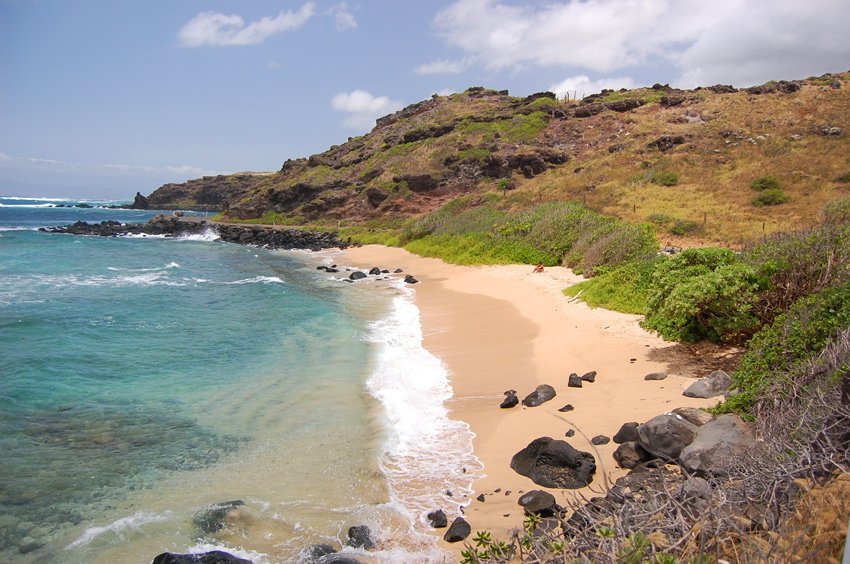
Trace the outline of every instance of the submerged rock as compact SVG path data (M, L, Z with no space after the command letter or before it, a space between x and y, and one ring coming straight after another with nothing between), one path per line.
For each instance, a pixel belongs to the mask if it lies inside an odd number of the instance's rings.
M224 528L229 513L236 508L244 505L243 500L234 500L215 504L204 510L196 514L193 520L193 525L202 532L207 534L217 532Z

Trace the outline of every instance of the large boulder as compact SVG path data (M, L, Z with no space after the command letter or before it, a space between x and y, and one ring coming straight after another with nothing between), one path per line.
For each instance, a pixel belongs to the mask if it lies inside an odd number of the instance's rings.
M529 478L535 483L545 487L575 489L585 487L592 481L592 477L596 470L595 459L591 453L579 451L564 441L553 439L549 437L541 437L533 441L525 448L513 456L510 467L518 473Z
M741 459L755 444L754 438L747 424L737 416L732 414L725 414L700 427L693 442L683 449L679 457L679 463L687 472L700 476L725 476L728 472L730 465Z
M240 558L223 551L211 551L211 552L192 554L179 554L166 552L160 554L153 559L152 564L252 564L252 561Z
M725 372L721 370L717 370L708 376L693 383L682 394L687 397L706 399L721 395L727 391L731 385L732 381L730 376Z
M679 415L671 413L667 413L655 417L638 427L638 444L650 453L658 457L673 460L677 459L684 448L694 441L698 427L687 421Z
M528 407L536 407L552 399L557 395L553 387L549 385L544 384L539 386L531 393L522 400L522 404Z
M559 509L554 496L547 492L540 490L531 490L521 496L518 500L518 504L522 506L527 515L538 515L542 517L553 517Z
M471 534L471 527L467 521L462 517L457 517L453 522L443 537L445 541L451 543L463 541Z

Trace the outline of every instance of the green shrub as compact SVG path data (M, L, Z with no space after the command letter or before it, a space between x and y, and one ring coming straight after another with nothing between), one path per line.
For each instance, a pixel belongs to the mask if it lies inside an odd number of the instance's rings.
M843 223L837 211L831 220L802 231L772 235L743 253L741 259L758 270L759 274L769 282L761 293L755 311L763 323L769 323L778 315L785 312L792 304L802 297L819 292L831 286L850 282L850 270L846 267L850 262L850 218L845 217ZM846 208L850 210L850 202Z
M658 171L652 173L649 179L651 183L662 186L674 186L678 185L679 179L677 173L673 172L664 172Z
M578 283L564 290L565 295L575 297L581 292L580 299L592 307L602 307L611 310L634 314L646 314L647 299L652 280L652 275L658 262L666 259L654 258L649 260L632 261L616 268L598 273L594 278Z
M802 299L793 305L786 314L781 315L770 325L765 327L752 338L738 370L733 374L733 385L740 389L740 393L731 397L715 409L720 413L736 412L746 415L751 415L763 392L770 388L777 375L790 373L807 361L815 358L838 332L850 326L850 283Z
M843 173L836 177L835 181L841 183L850 183L850 171Z
M828 203L821 211L820 216L821 222L827 224L837 224L850 225L850 198L845 198Z
M758 206L769 206L782 204L790 201L790 197L780 189L765 189L752 199L752 204Z
M701 229L700 223L690 220L677 219L669 229L670 234L681 236L698 233Z
M646 220L651 223L655 225L662 226L666 226L676 221L676 218L665 214L654 213L647 216Z
M780 185L779 181L776 177L768 175L769 176L763 176L755 179L750 182L749 187L753 190L757 191L774 190L780 189Z
M717 342L737 342L752 334L758 327L758 320L752 312L761 282L754 267L738 262L733 252L725 248L687 249L676 257L659 263L655 269L647 301L647 315L643 323L645 327L656 331L667 340L694 341L705 339Z

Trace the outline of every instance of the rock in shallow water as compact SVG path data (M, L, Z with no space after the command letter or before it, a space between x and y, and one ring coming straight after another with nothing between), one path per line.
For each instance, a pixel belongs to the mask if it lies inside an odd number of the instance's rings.
M203 533L214 533L224 528L229 511L230 512L236 508L244 505L243 500L234 500L215 504L204 510L196 514L193 520L193 525Z
M212 551L210 552L195 554L187 554L163 553L157 556L153 559L152 564L252 564L252 561L240 558L223 551Z
M361 525L357 526L353 526L348 529L348 538L347 545L356 548L363 548L367 550L372 550L375 548L375 544L372 538L370 528L365 525Z
M438 509L427 514L427 518L433 528L443 528L447 527L447 518L443 510Z

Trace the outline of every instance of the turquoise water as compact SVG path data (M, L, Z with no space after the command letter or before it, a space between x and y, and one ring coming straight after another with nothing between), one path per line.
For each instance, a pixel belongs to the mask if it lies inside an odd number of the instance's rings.
M297 561L302 547L315 542L338 544L348 526L365 523L378 532L383 548L374 558L439 560L432 538L422 534L422 513L433 507L457 505L463 496L443 497L446 488L467 492L474 464L467 427L449 420L441 403L451 395L441 363L421 348L421 334L411 292L395 279L348 285L314 268L335 261L335 255L271 251L217 242L213 233L187 238L102 238L44 234L34 228L83 220L145 221L152 212L46 207L57 202L0 199L0 446L5 454L0 461L0 561L97 561L148 562L159 552L225 548L262 562ZM192 517L206 505L232 499L246 501L231 528L205 535L192 526ZM417 475L415 489L406 485Z

